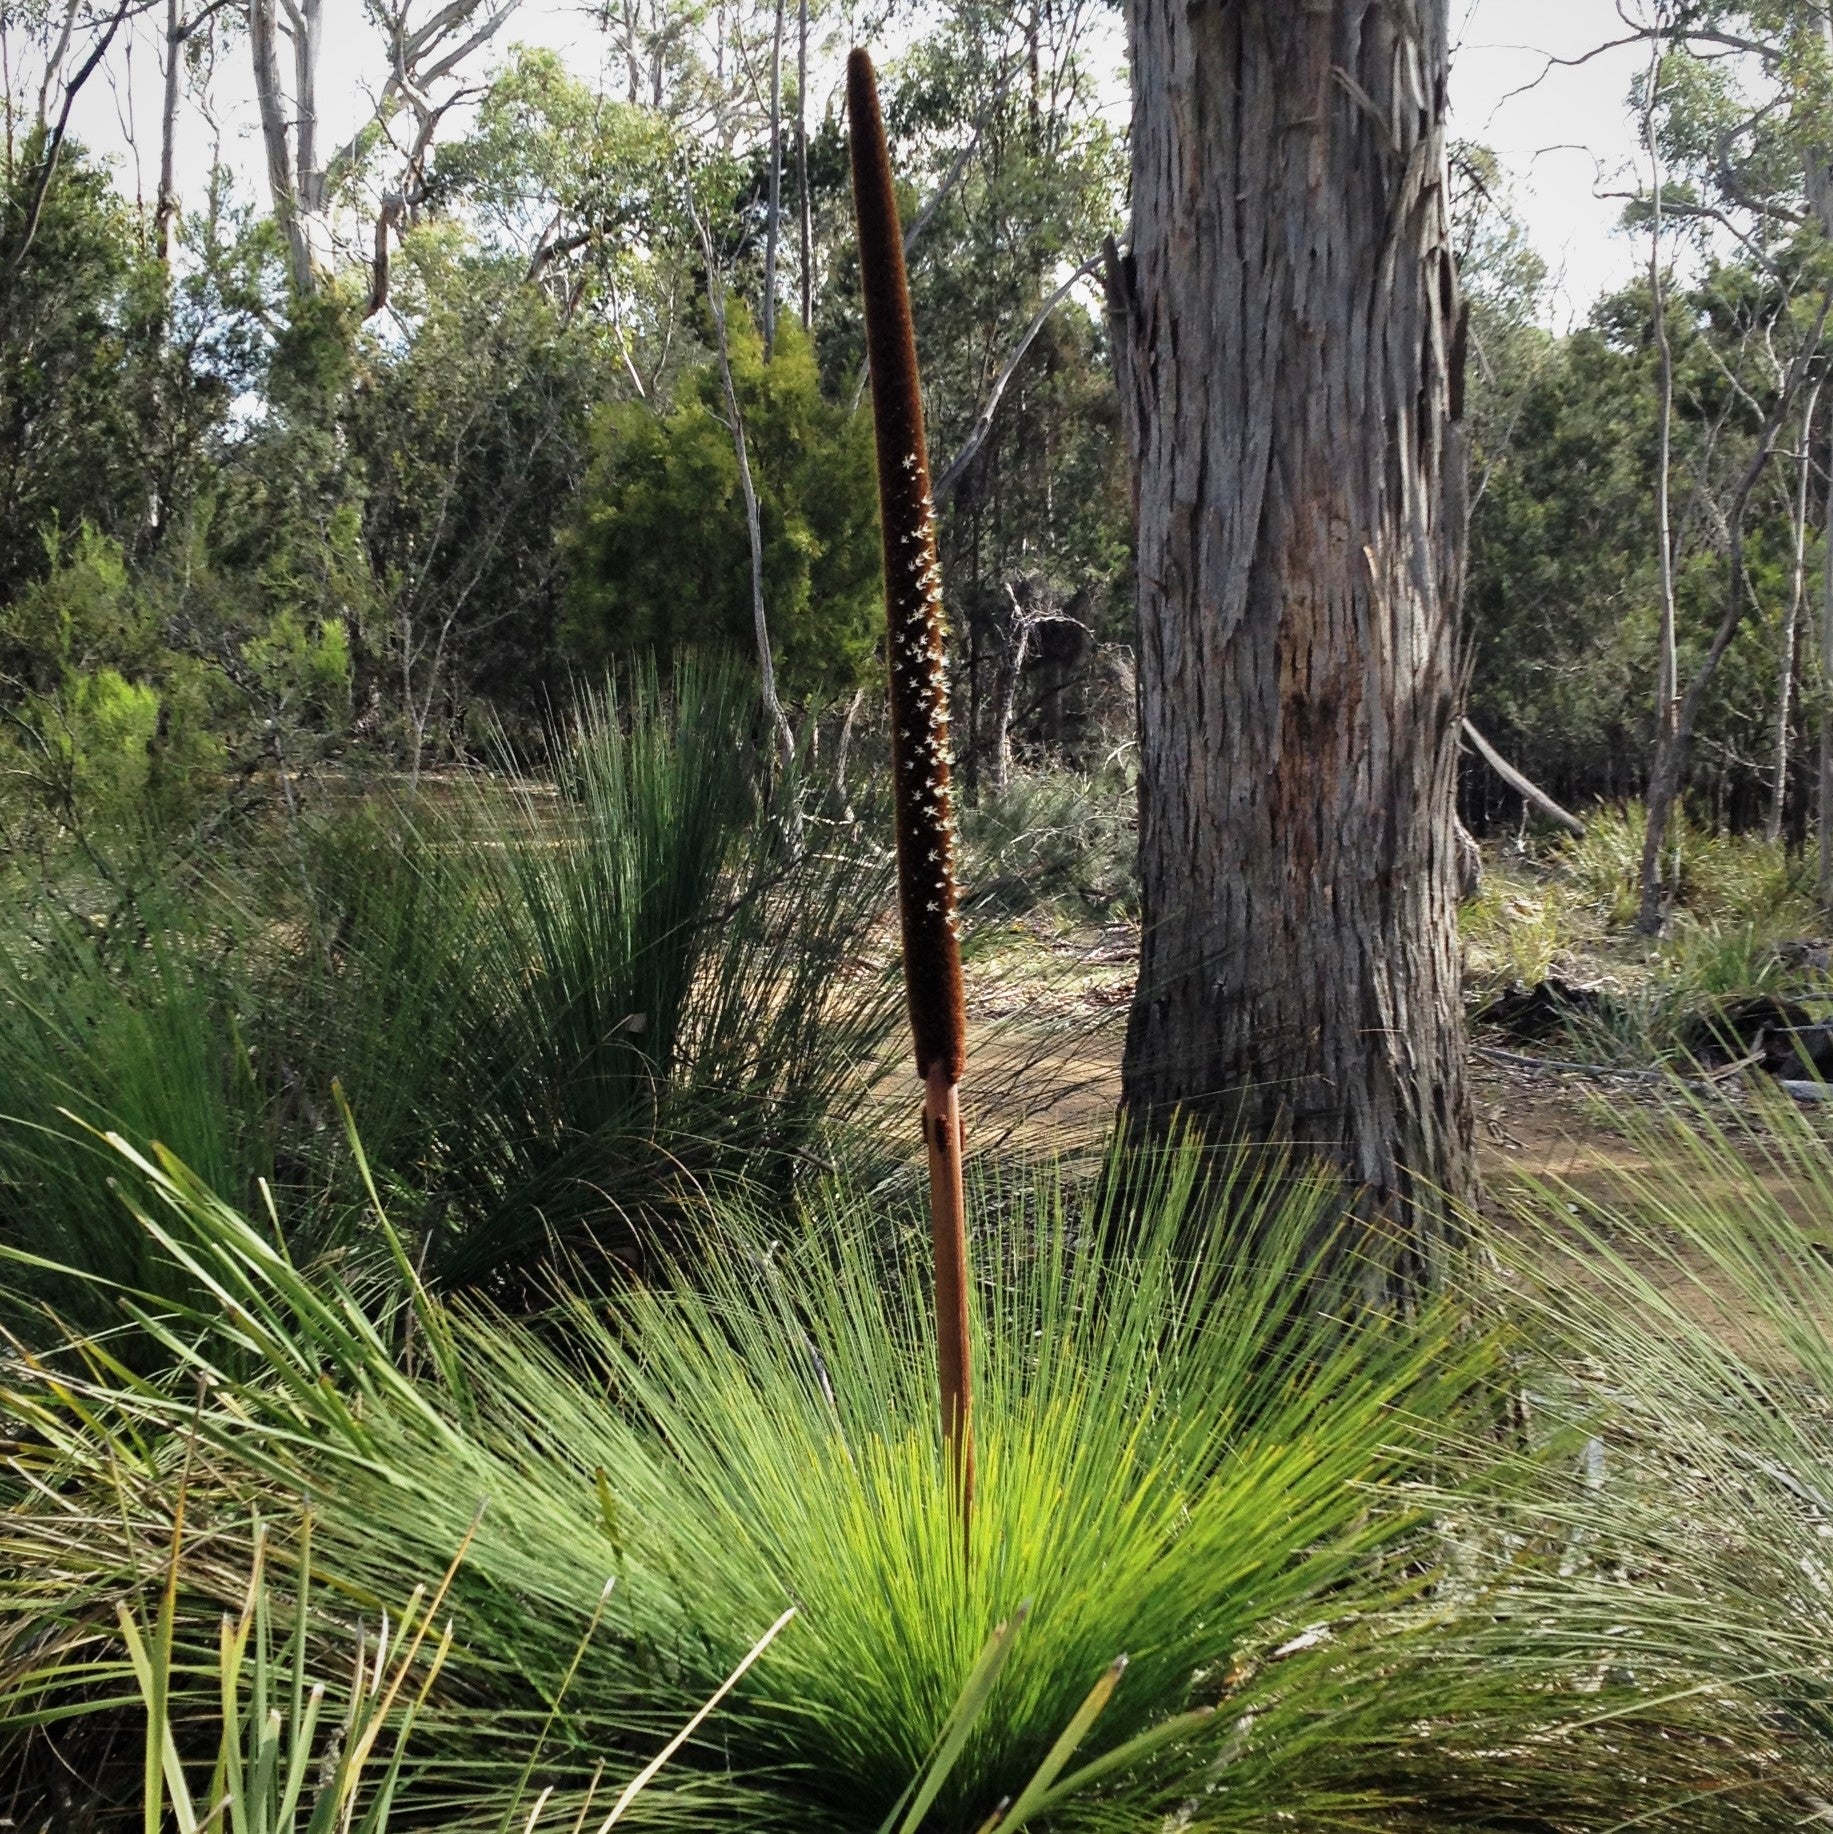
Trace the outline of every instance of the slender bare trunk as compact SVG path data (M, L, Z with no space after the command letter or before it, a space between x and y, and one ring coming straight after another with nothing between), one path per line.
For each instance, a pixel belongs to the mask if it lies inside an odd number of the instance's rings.
M1379 7L1362 0L1233 0L1226 6L1131 0L1133 250L1116 265L1124 416L1137 457L1143 947L1122 1078L1134 1112L1184 1115L1228 1136L1287 1140L1361 1186L1367 1213L1400 1223L1389 1269L1400 1287L1433 1278L1474 1178L1460 983L1454 802L1461 690L1457 637L1466 533L1465 330L1445 201L1448 0Z
M1779 647L1776 722L1773 752L1773 786L1771 803L1766 822L1766 838L1773 843L1781 839L1786 798L1801 616L1805 604L1806 558L1812 469L1811 432L1822 381L1818 377L1809 391L1802 413L1801 449L1791 519L1791 558L1789 595Z
M1820 695L1818 813L1819 899L1824 915L1833 919L1833 425L1829 426L1828 442L1828 484L1823 530L1823 582L1820 615Z
M166 272L163 283L169 290L171 239L178 206L175 176L176 138L186 35L181 17L180 0L167 0L166 59L163 80L159 181L155 212L154 238L156 259Z
M1488 766L1513 790L1522 797L1524 805L1535 809L1579 839L1585 838L1586 830L1583 822L1560 804L1500 754L1469 718L1461 720L1462 735Z
M294 291L303 296L312 292L315 278L294 181L287 114L280 75L275 0L249 0L248 12L251 60L271 198L277 223L288 249L290 275Z
M1035 622L1020 597L1017 587L1008 584L1008 593L1014 613L1012 634L995 683L993 718L994 726L991 775L991 786L995 795L1003 794L1010 786L1013 768L1013 734L1019 693Z
M1744 533L1750 495L1772 457L1779 432L1803 384L1810 364L1818 354L1833 295L1831 288L1820 299L1816 318L1779 388L1777 400L1765 421L1727 513L1729 540L1727 595L1719 626L1678 707L1671 737L1658 751L1649 786L1641 874L1642 899L1636 926L1644 934L1658 934L1663 924L1657 863L1683 783L1687 752L1704 698L1748 608L1745 572Z
M1658 103L1660 44L1655 45L1644 108L1643 127L1651 164L1651 218L1649 274L1653 336L1658 360L1656 515L1660 596L1656 704L1656 747L1671 743L1678 696L1677 633L1671 519L1673 356L1667 323L1665 278L1660 261L1663 220L1663 170L1656 141L1654 115Z
M798 0L798 66L797 81L796 146L799 229L800 318L805 333L812 328L813 251L812 246L812 203L809 186L807 111L809 0Z
M80 0L67 0L56 44L46 60L37 102L36 125L41 131L50 127L50 99L59 84L74 32L75 22L80 10Z
M935 479L934 498L939 508L949 502L991 431L1006 392L1031 346L1052 315L1073 288L1103 263L1104 255L1097 253L1083 262L1049 296L1018 339L990 389L975 422L960 447Z
M776 288L781 219L782 140L782 57L785 29L786 0L776 0L770 69L770 141L766 238L762 311L762 333L765 362L770 362L774 352L777 304Z
M1833 921L1833 425L1830 421L1828 437L1828 483L1823 529L1823 585L1819 624L1820 698L1817 814L1818 840L1818 894L1823 916ZM1822 144L1810 148L1805 161L1806 189L1813 215L1823 240L1833 240L1833 150ZM1833 11L1821 24L1825 54L1833 59Z
M845 818L851 820L852 814L847 787L847 774L851 743L866 696L866 688L862 685L855 689L842 722L836 744L833 771L833 780L835 800L845 813Z
M365 317L373 317L383 311L389 303L391 266L390 240L405 213L406 201L398 190L385 196L378 211L374 230L371 267L371 290Z
M764 557L760 507L750 463L743 418L730 367L726 298L710 236L690 201L706 264L709 305L714 327L716 352L745 509L749 551L755 639L763 706L786 771L794 764L795 737L778 695L764 589Z
M1642 116L1642 130L1651 168L1651 222L1648 272L1651 298L1652 331L1658 359L1657 400L1656 525L1659 591L1658 659L1654 714L1654 759L1650 773L1644 850L1640 870L1638 927L1651 934L1661 926L1660 847L1665 824L1665 804L1657 814L1670 759L1676 752L1679 686L1671 511L1673 372L1672 348L1667 322L1665 277L1662 270L1663 176L1655 118L1659 103L1662 40L1652 41Z
M317 92L318 65L323 46L322 0L296 0L297 14L293 36L296 95L294 109L295 194L306 259L315 272L322 267L328 255L329 176L320 155Z

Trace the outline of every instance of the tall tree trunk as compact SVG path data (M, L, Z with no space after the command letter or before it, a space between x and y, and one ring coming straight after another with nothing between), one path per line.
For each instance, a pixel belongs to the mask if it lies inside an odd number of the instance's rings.
M1660 596L1655 720L1657 750L1672 743L1679 694L1676 608L1671 519L1672 423L1674 379L1671 341L1667 327L1665 278L1660 260L1663 223L1663 176L1654 117L1659 102L1661 41L1655 41L1644 100L1643 130L1651 165L1651 216L1649 274L1653 334L1658 360L1656 515Z
M709 306L715 333L715 348L746 516L754 622L762 704L786 774L794 768L795 737L778 694L766 607L761 509L750 464L744 423L729 360L729 341L725 290L711 238L690 196L689 207L706 263ZM792 805L789 814L794 840L800 841L800 821Z
M854 819L848 794L847 775L851 744L867 691L862 685L856 688L849 702L837 739L833 771L833 793L836 807L842 811L842 819L850 821Z
M1013 613L1009 638L995 677L993 718L994 726L990 779L994 796L1003 795L1010 787L1013 769L1013 731L1016 721L1017 704L1032 637L1038 619L1030 602L1033 592L1044 588L1026 579L1007 583L1007 594Z
M1828 440L1828 482L1823 531L1823 583L1819 623L1820 695L1818 808L1819 900L1824 915L1833 919L1833 420L1830 420Z
M765 362L773 357L777 309L776 288L781 219L782 140L782 58L785 30L785 0L776 0L770 69L770 107L768 195L762 310L762 339Z
M812 241L812 202L809 187L807 115L809 0L799 0L796 129L797 190L799 215L799 253L800 317L804 333L812 329L813 246Z
M1794 356L1740 478L1726 516L1729 539L1727 596L1720 623L1676 710L1672 732L1658 745L1647 793L1646 822L1641 865L1641 900L1635 927L1643 934L1659 934L1664 920L1660 895L1659 856L1683 785L1690 742L1706 694L1746 612L1748 599L1745 571L1744 534L1750 496L1772 456L1778 436L1818 352L1833 298L1832 286L1820 298L1814 323Z
M318 140L319 116L316 91L317 73L323 42L322 0L297 0L291 10L295 80L294 115L295 132L294 185L299 234L304 244L306 262L315 274L324 266L329 251L328 200L328 174L321 161Z
M638 54L639 29L634 0L623 0L623 22L628 104L634 108L640 102L642 70Z
M1801 448L1791 519L1791 557L1789 598L1779 647L1776 722L1773 755L1773 794L1766 824L1766 836L1772 843L1781 839L1787 794L1791 730L1794 712L1801 617L1805 599L1805 571L1812 471L1811 432L1822 380L1818 377L1810 390L1803 410Z
M248 14L251 60L270 189L276 222L287 245L293 290L302 297L310 295L316 286L310 247L295 188L287 109L280 75L275 0L249 0Z
M1368 1211L1404 1222L1394 1272L1403 1283L1429 1278L1473 1177L1460 984L1454 803L1460 692L1457 633L1465 548L1467 448L1462 422L1463 320L1449 234L1444 173L1448 1L1250 0L1188 8L1182 0L1131 0L1133 243L1118 271L1128 343L1120 366L1138 467L1143 950L1124 1063L1124 1097L1136 1111L1182 1110L1221 1132L1287 1138L1363 1186Z
M176 140L186 32L181 15L180 0L167 0L166 57L163 80L159 182L155 211L155 256L162 270L162 284L169 295L171 239L178 208L175 171L176 161ZM163 326L164 306L162 302L161 317Z
M1833 921L1833 428L1830 424L1828 439L1828 482L1823 531L1823 582L1819 624L1820 700L1817 804L1818 894L1823 916ZM1833 149L1820 143L1809 145L1804 160L1806 190L1811 212L1824 240L1833 240ZM1831 11L1820 25L1826 57L1833 58L1833 15Z

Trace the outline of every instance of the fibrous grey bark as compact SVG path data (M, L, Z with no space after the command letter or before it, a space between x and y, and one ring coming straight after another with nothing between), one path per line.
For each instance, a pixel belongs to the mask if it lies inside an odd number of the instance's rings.
M1460 993L1453 797L1460 707L1457 627L1464 568L1466 443L1461 423L1462 315L1445 202L1447 0L1130 0L1133 231L1130 256L1114 265L1123 405L1137 460L1143 944L1123 1077L1134 1111L1182 1111L1219 1132L1286 1138L1362 1186L1370 1212L1405 1219L1399 1277L1427 1278L1473 1176Z

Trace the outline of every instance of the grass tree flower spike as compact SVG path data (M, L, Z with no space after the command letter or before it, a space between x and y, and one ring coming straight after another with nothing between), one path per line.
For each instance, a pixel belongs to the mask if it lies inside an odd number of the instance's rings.
M916 1066L925 1083L924 1130L929 1164L942 1421L960 1491L964 1524L971 1508L974 1468L965 1227L958 1086L965 1065L965 1014L958 934L944 621L921 393L900 226L873 64L864 50L854 49L847 65L852 162L878 467L888 626L889 689L902 938Z

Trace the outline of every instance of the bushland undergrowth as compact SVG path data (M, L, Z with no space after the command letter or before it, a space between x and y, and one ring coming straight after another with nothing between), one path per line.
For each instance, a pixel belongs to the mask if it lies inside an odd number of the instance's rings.
M155 877L101 915L93 881L21 888L0 925L0 1240L31 1255L8 1284L16 1321L41 1301L88 1323L113 1316L67 1268L179 1297L183 1277L124 1220L95 1126L162 1143L217 1190L273 1224L302 1259L368 1253L370 1200L336 1120L340 1098L358 1115L368 1164L427 1280L512 1293L530 1269L557 1254L583 1269L661 1238L682 1195L735 1178L783 1197L870 1122L863 1096L897 1011L894 984L865 948L889 901L885 853L859 830L817 830L799 854L786 854L740 744L750 694L741 672L684 668L667 684L640 673L622 696L591 697L553 737L552 787L507 773L460 782L444 799L310 812L224 857L210 873L166 885Z
M1795 1827L1833 1792L1827 1700L1833 1189L1811 1119L1650 1121L1642 1181L1543 1192L1484 1224L1458 1285L1410 1316L1371 1311L1343 1257L1339 1194L1271 1167L1119 1142L1096 1169L997 1157L976 1166L970 1205L979 1487L965 1564L936 1405L927 1255L909 1154L858 1096L898 1014L880 959L888 877L870 828L810 827L793 856L743 754L688 716L741 691L715 676L646 685L586 710L563 738L554 786L481 786L414 813L345 810L93 920L78 896L16 907L6 953L0 1142L10 1334L0 1376L0 1811L38 1834L197 1823L260 1832L770 1827L947 1834L999 1829ZM1695 869L1701 915L1734 911L1738 874L1704 848ZM1581 900L1584 856L1547 869Z
M1521 850L1507 844L1488 850L1482 888L1462 912L1468 995L1474 1007L1510 986L1530 987L1554 978L1602 996L1563 1029L1566 1054L1619 1063L1684 1065L1708 1034L1714 1013L1745 998L1788 997L1816 1012L1833 997L1829 955L1815 898L1815 863L1759 836L1716 833L1678 822L1665 867L1671 910L1660 938L1641 937L1633 930L1642 833L1639 809L1603 807L1588 813L1585 839L1563 838Z

